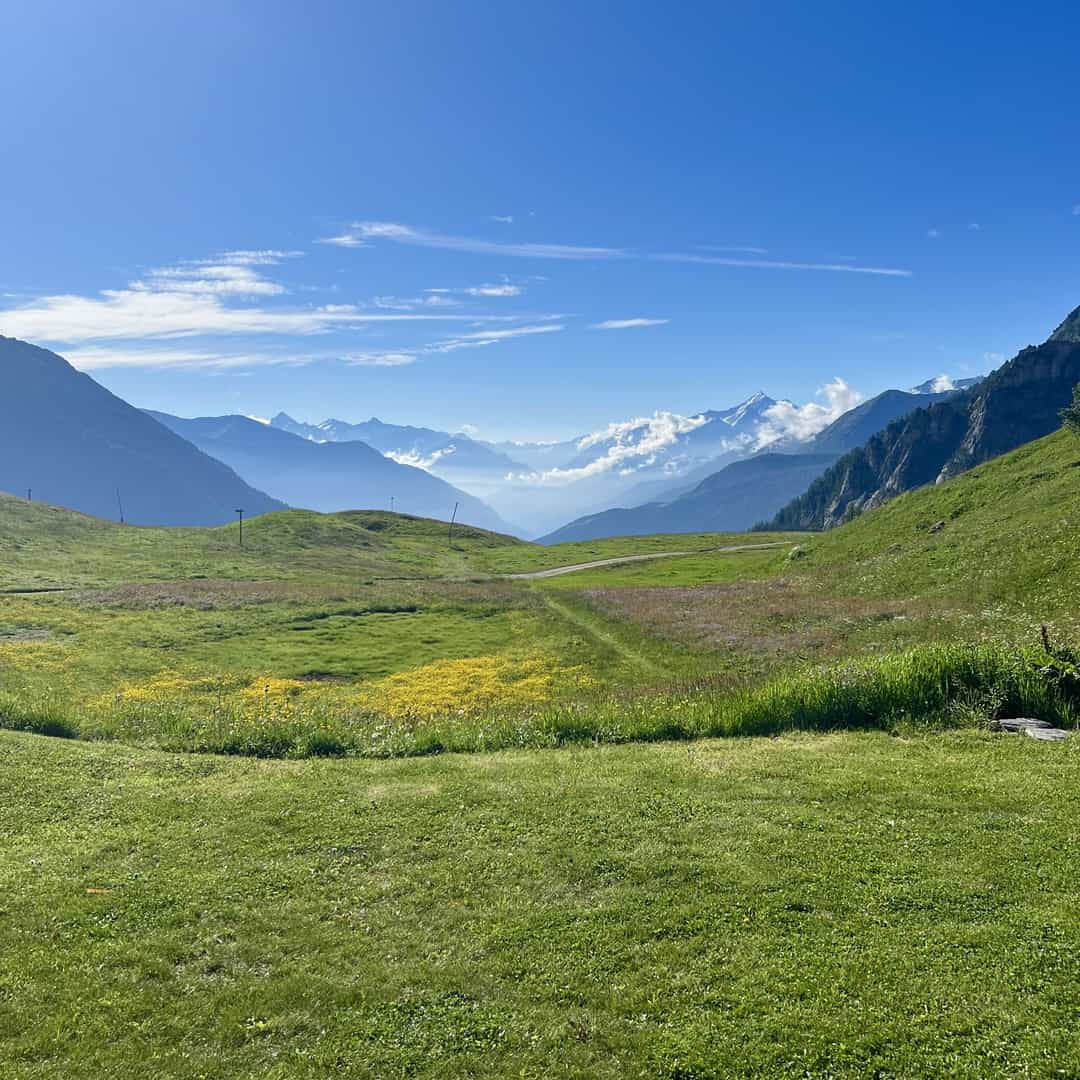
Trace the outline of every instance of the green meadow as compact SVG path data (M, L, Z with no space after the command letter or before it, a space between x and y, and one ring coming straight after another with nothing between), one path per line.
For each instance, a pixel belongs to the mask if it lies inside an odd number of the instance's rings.
M936 488L914 492L829 534L626 538L545 548L475 530L383 513L277 514L217 530L137 530L3 497L0 501L0 1071L3 1077L617 1077L1049 1077L1080 1074L1074 1027L1080 981L1075 863L1079 740L1050 744L991 732L994 717L1032 714L1071 729L1080 721L1077 615L1080 444L1058 434ZM604 559L685 553L528 580L511 576Z
M1080 897L1076 879L1078 748L970 731L902 737L860 733L454 755L395 761L272 761L165 753L12 734L0 734L0 911L0 1073L12 1080L375 1077L931 1077L1059 1077L1080 1073L1075 1017L1080 1004Z

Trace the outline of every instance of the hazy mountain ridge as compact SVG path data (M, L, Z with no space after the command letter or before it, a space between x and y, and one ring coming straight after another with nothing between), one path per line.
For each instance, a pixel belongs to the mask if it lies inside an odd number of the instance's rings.
M363 442L395 460L437 472L494 471L501 474L526 469L525 465L463 433L454 434L429 428L385 423L374 417L358 424L331 418L316 425L295 420L286 413L280 412L270 422L271 426L314 442L326 443Z
M649 504L631 509L614 509L579 519L542 538L541 543L557 543L597 539L611 536L740 531L759 519L781 500L802 489L836 458L829 454L787 454L766 452L732 463L704 480L689 492L670 502Z
M1071 399L1073 388L1080 380L1080 307L1040 346L1029 346L979 384L897 421L842 458L772 519L771 527L798 529L827 529L918 486L946 480L990 459L1050 433L1060 426L1059 412Z
M254 515L284 508L284 504L249 485L229 468L76 370L58 354L16 339L0 337L0 489L24 496L32 488L33 498L100 517L119 518L122 503L125 520L131 524L186 526L216 525L235 520L237 508Z
M206 453L228 464L240 474L269 489L292 506L326 512L390 508L392 498L396 511L448 521L458 503L458 521L506 533L510 526L480 500L424 470L398 463L362 441L318 443L243 416L232 415L186 419L152 411L149 415Z

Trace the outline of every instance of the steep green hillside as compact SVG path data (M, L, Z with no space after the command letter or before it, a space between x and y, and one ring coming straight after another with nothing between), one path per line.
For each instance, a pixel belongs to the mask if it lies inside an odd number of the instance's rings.
M972 612L991 604L1023 609L1033 615L1068 615L1080 601L1080 439L1064 430L1036 441L941 484L912 491L836 530L807 538L802 564L838 586L875 595L937 597L962 601Z

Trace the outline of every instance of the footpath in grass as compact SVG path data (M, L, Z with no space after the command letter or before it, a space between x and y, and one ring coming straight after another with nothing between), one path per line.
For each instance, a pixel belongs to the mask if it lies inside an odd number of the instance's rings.
M1070 1076L1080 1074L1080 891L1076 876L1080 745L969 733L901 739L869 733L372 762L275 762L183 756L1 733L0 746L0 1074L7 1080L375 1077L940 1077Z

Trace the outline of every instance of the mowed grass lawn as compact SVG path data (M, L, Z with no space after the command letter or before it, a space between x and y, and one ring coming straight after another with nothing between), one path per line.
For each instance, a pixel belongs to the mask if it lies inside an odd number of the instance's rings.
M1079 741L1056 744L969 732L899 738L863 733L400 760L275 762L186 756L0 732L0 1073L5 1079L389 1077L1051 1077L1080 1075L1080 881Z

